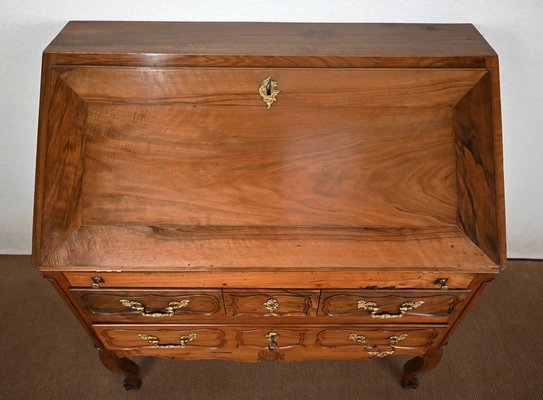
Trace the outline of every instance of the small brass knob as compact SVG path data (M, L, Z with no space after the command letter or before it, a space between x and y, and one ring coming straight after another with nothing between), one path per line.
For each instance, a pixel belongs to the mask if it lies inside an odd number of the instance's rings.
M448 290L449 288L447 284L448 280L448 278L438 278L435 282L435 283L440 285L442 290Z
M100 284L101 284L105 282L103 278L99 276L94 276L90 279L92 280L91 287L94 289L100 288Z

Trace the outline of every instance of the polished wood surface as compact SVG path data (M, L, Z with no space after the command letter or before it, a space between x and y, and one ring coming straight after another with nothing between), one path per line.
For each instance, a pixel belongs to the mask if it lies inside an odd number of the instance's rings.
M160 287L165 288L179 288L183 287L206 288L222 287L243 288L263 287L268 288L289 288L294 289L302 287L327 288L390 289L441 289L438 279L446 277L448 287L452 289L465 289L470 287L477 275L465 273L452 273L448 270L437 273L419 272L398 272L366 271L334 273L322 272L284 272L280 274L273 272L172 272L168 273L152 272L142 272L136 273L107 270L98 270L94 272L74 271L62 273L72 287L91 288L93 276L100 276L103 281L100 286L104 288L131 288L135 287L146 288Z
M95 325L96 331L103 341L107 349L138 355L149 355L166 358L191 359L203 359L208 358L247 361L261 361L262 352L268 352L269 341L266 336L271 332L277 333L277 350L282 361L297 361L314 358L321 359L339 358L348 359L361 359L374 357L366 351L392 350L398 354L414 354L423 355L432 344L439 341L447 329L442 326L414 327L405 327L394 325L383 328L352 325L335 326L331 325L319 326L253 326L217 325L213 326L163 325L156 326L148 325L125 325L121 327L113 325ZM192 334L197 336L183 347L169 348L154 347L138 335L156 336L163 345L179 345L179 337L186 337ZM348 338L352 334L365 336L367 343L366 347ZM388 337L406 335L405 339L391 347Z
M495 136L492 131L492 113L490 77L485 75L474 87L455 107L454 119L455 139L458 173L458 208L459 222L472 241L478 245L495 263L500 264L501 253L496 200L498 181L495 171Z
M497 220L489 205L496 203L493 190L482 191L477 200L486 214L480 219L465 199L492 175L493 157L484 162L488 173L467 174L469 155L462 152L460 130L463 102L489 73L482 69L323 69L157 68L63 67L51 68L49 119L62 121L48 133L47 169L54 171L41 183L44 214L35 221L41 235L37 263L43 266L88 267L122 265L125 270L157 266L176 270L237 267L233 262L258 268L303 268L304 260L315 268L364 268L369 264L381 269L397 266L418 269L445 269L461 260L460 268L470 272L499 266L497 237L484 237L486 231L495 235ZM255 88L268 72L281 81L283 94L272 110L265 109ZM253 241L251 229L261 227L292 238L297 243ZM343 245L345 251L327 251L334 259L327 261L318 251L320 239ZM300 243L298 233L280 230L293 227L320 238ZM345 241L341 229L353 228L362 241ZM293 249L297 255L278 266L274 253L289 255ZM419 238L442 226L448 228L444 235L438 233L430 240ZM256 249L270 250L272 260L250 253ZM477 157L480 145L473 137L469 144ZM394 247L402 256L402 263L389 256ZM206 242L203 251L193 252L193 246L202 247L198 233ZM355 256L356 261L337 258L337 253ZM135 251L126 252L128 242L136 244ZM148 249L160 245L158 256ZM403 237L413 237L414 243L404 242ZM471 243L480 241L483 252ZM63 197L71 206L61 206Z
M316 290L297 291L291 290L230 290L226 289L224 293L225 306L227 315L234 317L241 318L260 316L265 317L314 316L316 315L320 292Z
M396 271L482 273L497 272L498 267L458 228L382 229L377 228L341 229L313 228L309 229L253 228L227 228L213 227L201 229L170 226L127 226L91 225L82 227L74 233L45 260L44 267L60 270L102 270L147 271L158 269L162 271L242 271L249 272L274 271L358 271L371 270L392 272Z
M450 109L413 110L390 108L378 113L372 108L292 107L285 112L278 108L268 115L260 103L252 111L236 106L220 106L201 107L195 111L189 107L165 106L90 107L87 123L87 138L84 181L82 189L81 224L143 224L148 225L213 226L396 227L447 226L456 225L456 193L455 160L451 133L452 115ZM135 123L125 121L133 114L140 115ZM130 137L128 143L123 139L128 133ZM395 195L389 196L392 187Z
M335 319L349 317L364 323L372 322L379 323L383 322L379 315L402 316L395 320L403 322L447 322L451 315L459 310L467 296L467 292L439 291L401 291L397 290L391 291L360 291L329 290L322 291L319 309L319 314L331 317ZM361 302L374 302L380 310L375 317L371 317L371 312L357 305ZM420 306L409 310L402 315L399 309L404 303L424 302Z
M47 48L44 54L59 64L128 65L244 66L260 66L295 67L303 64L313 67L408 67L485 66L488 60L498 59L494 51L471 24L356 24L274 23L201 23L71 21Z
M126 357L138 355L192 360L208 358L247 361L297 361L309 359L363 359L399 355L416 356L404 366L403 387L416 388L418 374L435 367L450 336L487 284L506 263L498 60L496 54L471 24L321 24L70 22L43 54L32 263L43 272L89 333L106 368L124 375L127 390L141 387L138 367ZM270 109L263 101L260 86L270 76L280 91Z
M146 105L213 106L240 106L245 111L255 111L251 107L258 107L255 117L276 119L278 115L289 111L289 107L307 107L311 108L326 107L406 107L410 109L420 107L451 107L467 93L487 71L483 69L447 69L443 68L415 69L366 69L318 68L167 68L63 67L59 66L52 69L53 75L59 75L56 79L73 90L80 98L92 104ZM273 108L269 111L263 105L257 88L267 76L272 76L282 90ZM150 121L160 121L161 117L149 114ZM184 123L180 128L191 134ZM215 135L224 136L228 132L220 131ZM248 121L253 122L251 116L244 116ZM189 110L179 109L181 115ZM114 112L115 108L109 108L107 112ZM155 135L167 133L159 130ZM300 121L299 125L305 125L305 121ZM175 135L170 131L169 139ZM52 97L58 96L53 92Z
M83 311L91 315L94 322L106 322L110 321L125 322L157 322L188 321L196 319L214 319L223 317L225 313L223 303L221 290L148 290L144 291L138 290L111 290L79 289L71 288L70 293ZM121 300L124 300L141 303L145 308L144 312L135 310L122 304ZM173 311L172 315L168 315L167 308L171 302L186 302L187 304Z

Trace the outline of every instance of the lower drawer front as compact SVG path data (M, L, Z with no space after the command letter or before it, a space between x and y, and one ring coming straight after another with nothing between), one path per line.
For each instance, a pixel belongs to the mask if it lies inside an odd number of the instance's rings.
M148 325L94 325L94 329L103 342L106 349L124 352L128 355L141 355L187 359L227 359L245 361L268 361L273 360L296 361L308 359L353 359L376 358L397 355L423 355L432 344L440 343L448 327L440 326L417 327L395 326L378 327L372 326L267 326L171 325L152 326Z

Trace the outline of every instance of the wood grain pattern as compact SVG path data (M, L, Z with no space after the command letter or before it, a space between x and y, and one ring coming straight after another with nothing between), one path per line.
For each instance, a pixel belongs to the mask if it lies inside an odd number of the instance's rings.
M309 291L275 290L224 290L225 307L227 315L239 318L253 317L257 316L266 317L284 317L301 316L306 317L315 316L319 300L319 291L315 290ZM264 304L270 299L275 300L278 309L272 310L267 309Z
M322 292L319 308L319 315L325 315L335 319L349 317L362 323L384 323L382 319L372 318L368 310L358 308L358 301L375 302L380 309L381 313L394 314L399 314L399 306L407 302L423 301L425 303L415 309L409 310L395 322L412 323L423 322L436 323L447 322L451 316L462 308L460 304L467 298L468 292L446 291L402 291L398 290L390 291L362 291L328 290Z
M42 212L44 197L44 184L46 172L45 164L47 151L48 132L48 114L51 83L50 72L50 56L44 54L42 60L41 73L40 96L38 123L38 131L36 155L34 198L32 237L32 248L31 261L33 266L37 267L41 264L42 250L42 242L41 238L42 234Z
M185 349L177 349L174 351L203 352L212 349L222 349L226 344L226 336L224 327L218 326L189 326L179 325L172 329L172 326L158 325L130 325L127 324L119 326L109 326L109 329L100 329L100 325L95 325L95 329L108 349L114 350L136 348L146 348L150 349L156 346L138 335L156 336L160 341L159 345L179 345L179 338L196 334L195 338L189 342ZM168 349L158 349L158 351L168 351Z
M502 134L501 111L500 82L498 57L487 60L491 84L492 100L492 126L494 150L495 197L496 217L498 232L498 242L500 265L501 269L505 268L507 263L506 223L505 212L505 193L504 182L503 159L503 141Z
M124 104L213 106L218 105L244 107L258 107L262 116L271 117L276 109L299 107L441 107L452 106L470 90L487 70L481 69L329 69L284 68L278 69L258 68L169 68L55 67L56 71L73 90L87 102L105 104ZM267 76L272 76L281 92L273 109L268 112L258 92L258 87Z
M435 226L456 224L456 195L455 158L450 127L452 122L450 111L445 109L389 109L376 111L372 109L348 108L337 110L297 107L267 114L264 106L252 111L239 107L190 108L171 106L145 108L132 107L90 106L87 124L88 137L82 211L83 224L162 224L230 226L248 225L287 226Z
M196 229L168 226L83 226L50 255L43 265L62 270L97 270L148 271L159 265L161 271L244 271L248 272L267 271L362 271L368 269L386 271L465 272L483 272L490 273L497 270L496 265L457 228L407 229L341 229L337 230L269 229L228 228Z
M57 64L126 65L210 65L219 66L223 65L242 66L269 65L284 67L294 67L302 65L316 67L332 66L337 67L409 67L484 66L486 59L497 56L472 24L356 24L274 23L201 23L71 21L44 52L51 55Z
M404 367L403 386L417 387L417 374L437 365L450 334L474 304L483 284L496 274L505 261L505 239L498 61L495 53L472 25L396 24L302 24L71 22L45 51L43 61L32 263L44 272L94 340L106 368L125 374L127 390L141 385L137 366L125 357L143 355L169 358L256 361L323 359L368 359L371 351L394 351L395 355L415 355ZM143 302L147 311L158 311L182 297L191 299L189 306L160 321L151 321L120 304L121 297ZM383 312L395 314L403 302L423 300L423 304L398 319L377 320L355 306L359 300L375 301ZM265 77L272 76L282 91L269 111L257 91ZM181 336L195 334L184 348L160 348L137 336L142 333L159 337L161 345L178 345ZM279 302L278 310L265 310L264 301L273 299ZM265 335L278 333L276 350ZM350 334L365 336L356 344ZM401 335L401 340L392 344L390 337Z
M61 170L48 176L53 184L45 185L45 195L51 195L49 187L55 184L78 197L70 203L77 212L81 189L87 194L98 192L96 196L84 196L85 217L92 223L109 219L125 222L135 213L139 219L161 216L170 222L181 209L188 214L178 217L183 224L202 224L252 224L314 226L321 225L388 226L392 220L401 225L452 224L454 219L454 183L452 153L445 136L450 135L447 110L427 110L415 111L389 110L375 111L374 107L451 105L481 77L482 70L352 70L282 70L286 85L285 106L292 100L298 106L308 100L327 107L341 105L345 112L322 113L317 107L294 127L287 122L297 119L287 112L269 116L254 91L260 71L235 69L155 70L136 69L56 68L58 85L69 85L86 102L102 101L108 103L90 115L80 112L74 116L65 113L62 120L79 127L82 119L89 125L85 130L95 144L88 151L82 146L87 136L70 131L77 145L72 150L74 161L64 167L44 166ZM155 102L198 104L199 92L204 105L230 104L228 98L244 98L246 91L259 107L251 117L242 108L237 119L230 106L217 115L207 109L182 111L162 105L161 110L121 109L121 115L113 119L111 102L131 103L150 98ZM53 216L47 228L54 229L55 223L70 224L70 231L80 225L79 213L68 212L63 216ZM247 85L240 95L223 97L235 80ZM87 188L80 188L83 168L90 172ZM224 122L247 120L247 127L241 130ZM165 155L163 163L146 161L145 155ZM62 104L63 92L53 91L53 101ZM371 104L368 110L352 110L350 105ZM187 129L205 120L201 132ZM119 171L121 179L106 175L104 171ZM141 192L156 194L148 202ZM235 170L229 168L236 159L241 163ZM390 185L397 188L394 196L388 195ZM110 204L119 204L116 218ZM200 221L202 208L206 210L206 221ZM83 152L91 154L83 167ZM48 233L65 237L66 231ZM224 125L204 125L222 120ZM395 160L391 165L383 165L383 160ZM218 196L209 198L210 187ZM330 130L340 132L331 139ZM253 197L264 198L271 206ZM121 201L110 202L112 195ZM293 128L301 132L292 136ZM99 191L109 189L102 197ZM175 94L182 93L188 101ZM195 140L202 144L194 148Z
M447 278L447 284L452 289L465 289L471 287L476 275L449 271L432 272L393 272L373 271L345 272L283 272L279 274L275 272L170 272L125 272L100 269L92 272L86 271L71 271L62 273L73 287L89 288L92 282L91 277L98 275L103 278L102 288L178 288L182 287L203 288L225 287L240 288L313 288L404 289L439 289L440 285L436 282L438 278Z
M85 118L84 107L80 97L60 79L54 76L51 82L52 88L51 101L49 107L47 138L43 145L46 149L46 164L41 167L47 170L47 175L42 176L43 183L38 186L43 187L42 198L42 209L38 211L41 218L39 224L41 229L39 261L43 261L43 256L56 247L80 226L79 208L81 196L83 169L81 161L84 153L84 137L82 133Z
M369 349L387 349L408 348L424 346L429 346L438 335L438 332L432 329L414 329L408 326L402 327L401 333L397 331L380 329L368 329L365 327L344 327L338 328L330 327L317 333L317 343L324 347L333 349L350 347L351 349L360 348L361 345L349 339L349 335L352 333L366 337ZM401 335L405 334L406 338L398 343L394 346L390 346L388 339L391 336Z
M354 333L367 337L369 350L391 350L387 337L403 334L407 334L407 338L393 347L396 355L423 355L432 344L439 341L447 329L439 325L420 327L391 325L386 328L369 327L361 325L350 325L340 327L311 325L275 327L271 325L256 327L209 325L162 325L158 326L142 325L126 325L122 327L103 324L93 326L109 350L115 350L120 356L137 355L149 355L166 358L191 359L204 359L208 358L247 361L259 361L259 353L266 350L269 343L265 336L272 331L278 334L278 351L282 353L282 361L300 361L306 359L328 359L332 358L351 359L365 359L371 357L360 344L355 343L348 339L349 334ZM202 339L198 344L199 336L184 348L171 349L155 348L146 344L137 335L141 333L157 336L164 344L175 344L180 336L199 332Z
M492 120L491 83L488 74L456 105L454 115L455 140L457 156L458 180L458 209L459 223L466 233L496 264L500 265L499 230L497 223L496 196L495 152Z
M225 316L221 290L197 290L148 290L144 291L138 290L114 290L78 289L71 288L70 293L77 303L81 310L89 314L94 322L151 322L155 323L191 321L197 319L215 319ZM119 301L122 299L139 302L144 305L147 313L160 312L164 313L170 302L188 300L188 305L176 310L172 316L164 317L145 317L139 312L126 307Z

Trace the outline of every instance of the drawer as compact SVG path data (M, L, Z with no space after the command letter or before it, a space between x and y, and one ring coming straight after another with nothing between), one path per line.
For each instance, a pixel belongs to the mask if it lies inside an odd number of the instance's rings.
M89 288L96 286L103 288L206 288L228 287L243 288L280 288L297 289L301 286L323 289L437 289L441 289L440 279L444 279L449 289L467 289L472 285L478 274L442 272L431 273L411 272L380 272L376 271L344 272L271 272L230 272L216 271L212 273L199 271L189 272L133 272L99 271L68 271L62 273L72 287ZM95 284L92 278L99 278L99 283Z
M70 289L70 293L83 312L89 314L94 322L169 322L224 317L224 310L222 304L222 295L220 290L112 290L102 289L98 290L88 289Z
M307 317L316 315L319 295L320 291L316 290L306 290L302 291L288 290L275 290L224 290L225 308L228 316L237 317L257 317L261 316L268 317Z
M447 330L444 326L411 327L394 325L383 327L354 325L350 326L247 326L185 325L94 325L94 329L107 349L114 350L123 356L134 355L157 356L166 358L199 359L209 358L248 361L271 361L275 360L296 361L311 359L354 359L377 358L396 355L422 355L432 346L439 344Z
M470 292L466 291L443 291L371 291L361 290L357 291L337 290L324 290L321 295L321 299L318 315L337 319L348 318L370 323L397 322L425 322L438 323L447 322L450 317L460 311Z

